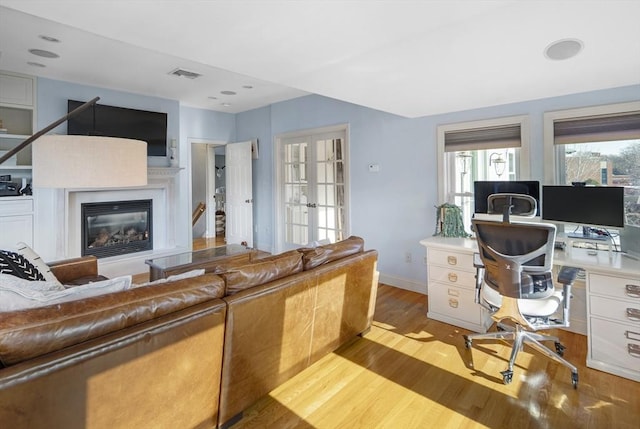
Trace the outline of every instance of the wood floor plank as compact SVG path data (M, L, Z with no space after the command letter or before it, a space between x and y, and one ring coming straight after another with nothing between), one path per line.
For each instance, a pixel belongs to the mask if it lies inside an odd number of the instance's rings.
M580 382L577 390L571 386L570 371L527 348L518 355L512 384L504 385L500 373L507 365L511 348L507 342L475 342L471 351L465 348L462 336L466 330L426 318L427 298L423 295L380 284L373 327L368 334L337 350L262 398L246 410L243 418L232 428L368 428L517 428L521 429L560 428L635 428L640 420L640 383L618 377L586 367L586 337L562 330L554 332L567 347L565 357L577 366L580 374Z

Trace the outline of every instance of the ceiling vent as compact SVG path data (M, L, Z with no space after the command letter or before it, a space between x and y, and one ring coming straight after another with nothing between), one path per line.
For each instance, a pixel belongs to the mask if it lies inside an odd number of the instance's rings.
M188 78L189 79L195 79L203 75L201 75L201 74L183 69L179 68L178 68L168 73L171 75Z

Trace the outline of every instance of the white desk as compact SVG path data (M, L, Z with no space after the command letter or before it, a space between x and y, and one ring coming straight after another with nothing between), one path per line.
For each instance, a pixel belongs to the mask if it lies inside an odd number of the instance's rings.
M585 279L574 284L570 311L572 331L588 335L587 366L640 382L640 261L632 259L615 252L598 251L592 256L586 249L568 248L564 251L556 250L554 256L554 266L558 267L564 265L582 268L585 272ZM477 244L474 239L432 237L419 241L426 247L428 276L427 288L429 297L427 317L479 332L485 332L492 323L490 316L483 308L474 302L475 272L473 265L473 253L477 252Z

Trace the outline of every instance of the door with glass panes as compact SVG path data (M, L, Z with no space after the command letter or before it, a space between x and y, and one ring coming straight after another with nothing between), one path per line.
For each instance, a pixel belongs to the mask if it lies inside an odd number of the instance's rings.
M346 169L346 147L344 131L338 131L285 138L281 139L281 164L283 176L281 182L281 209L280 224L282 249L287 250L309 245L317 241L327 240L335 242L345 238L347 227Z

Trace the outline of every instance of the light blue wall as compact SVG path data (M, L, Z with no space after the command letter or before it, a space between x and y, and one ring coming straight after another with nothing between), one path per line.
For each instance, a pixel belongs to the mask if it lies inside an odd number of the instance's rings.
M236 120L239 139L256 135L266 135L260 141L260 157L257 168L261 181L254 194L257 225L274 227L273 151L274 137L278 134L345 123L349 125L351 196L351 233L365 238L367 247L377 249L380 254L378 268L383 275L398 284L418 289L426 285L426 271L423 262L424 248L418 244L419 240L433 234L436 220L435 206L439 205L437 194L436 131L437 125L518 115L529 115L531 127L531 175L534 180L543 180L543 114L549 111L640 100L640 85L631 86L451 113L411 119L404 118L359 106L316 95L308 96L275 104L265 108L238 114ZM261 248L269 248L273 243L273 236L259 233ZM369 173L367 166L376 162L380 167L380 173ZM405 263L405 252L412 253L413 263Z
M100 97L99 104L167 113L167 139L179 139L179 101L145 96L119 91L42 78L38 78L37 89L37 104L38 108L37 121L38 130L67 114L67 100L89 101L97 96ZM166 157L154 157L149 160L149 165L166 165ZM51 132L60 134L66 134L67 126L65 122Z
M367 248L376 248L380 254L378 267L381 273L399 285L425 289L426 271L423 262L424 249L418 244L419 240L433 234L435 225L435 207L440 203L437 196L436 127L443 124L518 115L529 115L531 127L531 179L543 180L543 113L549 111L640 100L640 85L604 90L412 119L405 118L320 96L312 95L275 104L235 115L182 106L177 101L148 97L45 79L38 79L38 126L42 127L66 113L66 99L73 98L82 100L100 96L100 103L169 112L169 139L178 136L180 166L184 168L179 175L179 190L178 245L188 246L191 214L190 199L189 139L197 139L232 142L259 139L259 158L253 161L254 177L254 216L255 222L254 245L267 251L274 247L274 136L283 133L342 124L349 125L350 161L351 233L365 238ZM366 167L373 162L380 165L380 173L370 173ZM411 252L413 263L405 263L405 252ZM63 134L66 130L61 126L56 131Z

